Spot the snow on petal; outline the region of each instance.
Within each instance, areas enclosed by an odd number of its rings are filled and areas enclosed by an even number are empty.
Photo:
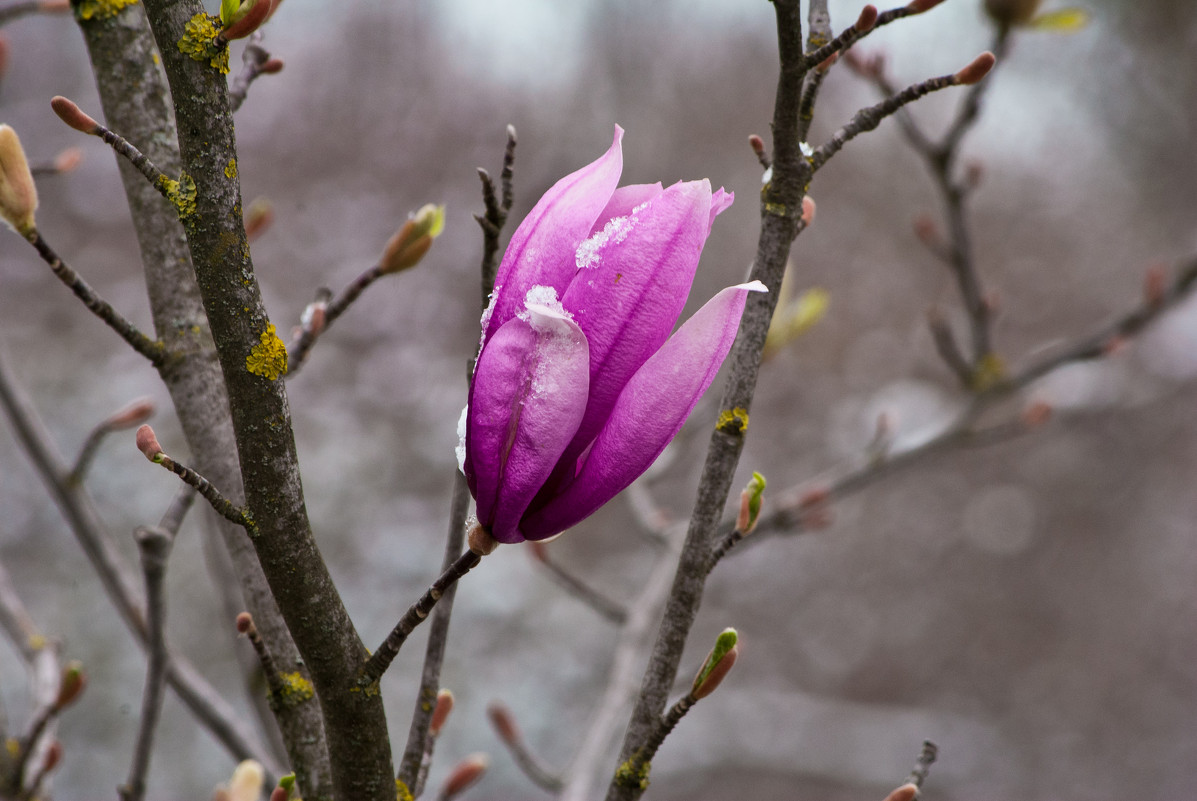
[[[520,519],[573,436],[585,408],[589,379],[587,344],[581,329],[560,311],[549,306],[530,304],[525,315],[513,318],[498,329],[485,346],[473,380],[466,431],[465,473],[476,500],[479,520],[499,542],[517,542],[523,539],[519,532]]]
[[[616,189],[622,169],[622,129],[616,126],[613,143],[606,153],[597,160],[560,180],[545,194],[514,232],[496,275],[496,292],[491,313],[485,320],[483,342],[521,310],[527,290],[535,285],[551,286],[562,292],[576,270],[574,258],[578,245],[589,237],[596,220],[606,207]]]

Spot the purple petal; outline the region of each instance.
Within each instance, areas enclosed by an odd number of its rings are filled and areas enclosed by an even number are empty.
[[[495,332],[481,354],[473,380],[467,424],[465,472],[476,501],[479,520],[499,542],[521,542],[519,521],[577,430],[586,402],[588,387],[588,359],[585,335],[559,308],[530,302],[526,312],[508,321]]]
[[[661,182],[651,184],[639,184],[623,186],[615,190],[607,205],[597,219],[592,227],[592,233],[602,229],[608,221],[615,217],[628,215],[637,207],[652,200],[663,191]]]
[[[603,426],[623,387],[646,360],[664,344],[685,305],[708,230],[711,198],[709,183],[705,180],[675,184],[628,216],[614,218],[578,250],[579,271],[562,298],[562,305],[574,313],[576,321],[586,334],[590,349],[590,401],[575,441],[565,456],[577,457]]]
[[[721,187],[713,193],[712,198],[708,230],[708,235],[714,223],[715,218],[733,204],[734,200],[734,193],[727,192]]]
[[[699,310],[635,374],[620,395],[608,421],[596,439],[575,481],[540,510],[530,515],[521,526],[525,538],[532,540],[547,538],[579,522],[624,489],[650,466],[680,429],[688,415],[711,382],[734,342],[748,291],[766,291],[758,281],[724,289]]]
[[[597,160],[560,180],[548,190],[519,226],[513,235],[497,272],[492,304],[483,318],[484,342],[499,328],[523,309],[526,292],[536,285],[553,287],[561,295],[575,271],[574,254],[579,244],[589,236],[596,220],[606,207],[616,188],[622,169],[622,128],[616,125],[613,143],[607,152]]]

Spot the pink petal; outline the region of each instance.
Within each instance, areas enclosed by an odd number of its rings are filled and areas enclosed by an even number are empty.
[[[527,312],[508,321],[494,333],[480,356],[473,381],[467,422],[465,472],[476,501],[479,520],[499,542],[517,542],[524,539],[519,530],[520,519],[574,435],[586,404],[589,371],[586,339],[580,328],[557,309],[530,304]]]
[[[554,287],[560,297],[575,271],[574,254],[579,244],[588,237],[595,223],[614,193],[622,170],[621,144],[623,129],[616,125],[613,143],[607,152],[594,162],[563,178],[547,191],[513,234],[496,275],[495,296],[484,320],[484,342],[500,327],[523,309],[526,292],[535,285]]]
[[[638,206],[651,200],[663,191],[662,184],[658,182],[652,184],[638,184],[623,186],[616,189],[607,205],[597,219],[592,227],[592,233],[602,229],[609,220],[615,217],[628,215]]]
[[[651,465],[681,428],[685,420],[715,376],[734,341],[748,291],[766,291],[758,281],[722,290],[687,321],[628,382],[573,483],[538,511],[531,514],[522,525],[523,536],[531,540],[547,538],[581,521],[625,488]]]
[[[590,400],[582,423],[566,458],[576,458],[603,426],[626,382],[667,339],[685,305],[709,227],[711,197],[709,184],[706,180],[675,184],[653,198],[645,207],[625,217],[616,217],[579,249],[579,271],[561,299],[564,307],[573,312],[576,321],[586,334],[590,349]]]
[[[727,192],[721,187],[713,193],[712,198],[708,230],[708,235],[714,223],[715,218],[733,204],[734,200],[734,193]]]

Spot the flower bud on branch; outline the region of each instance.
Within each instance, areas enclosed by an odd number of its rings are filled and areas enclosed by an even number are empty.
[[[481,779],[489,766],[489,756],[484,753],[475,753],[465,758],[455,766],[442,788],[439,797],[443,801],[447,801],[458,796]]]
[[[379,264],[380,272],[387,274],[399,272],[413,267],[420,262],[431,246],[432,242],[444,230],[444,205],[427,204],[410,217],[388,242],[385,248]]]
[[[58,694],[53,705],[55,713],[60,711],[75,701],[81,695],[87,684],[87,679],[80,661],[72,661],[64,669],[61,680]]]
[[[100,127],[96,120],[81,110],[77,104],[63,96],[55,96],[51,101],[51,107],[58,117],[65,123],[76,130],[89,135],[97,135]]]
[[[691,694],[696,700],[704,698],[715,690],[730,671],[738,657],[738,635],[735,629],[727,628],[718,636],[715,646],[709,654],[702,668],[696,676],[691,689]]]
[[[986,51],[979,55],[968,65],[954,75],[955,82],[962,85],[970,85],[978,83],[992,69],[996,62],[996,58],[993,53]]]
[[[487,713],[493,727],[503,743],[509,745],[519,744],[522,740],[522,736],[511,712],[507,706],[497,700],[488,705]]]
[[[761,509],[763,492],[766,485],[765,478],[758,472],[753,471],[753,476],[741,494],[740,501],[740,508],[735,529],[744,535],[748,535],[755,529]]]
[[[428,731],[434,737],[438,736],[454,707],[454,697],[452,691],[443,689],[438,692],[432,717],[430,722]]]
[[[156,463],[160,463],[165,455],[161,447],[151,426],[147,424],[144,424],[138,428],[136,435],[136,443],[138,448],[146,457],[149,460]]]
[[[35,183],[19,139],[13,129],[7,125],[0,125],[0,217],[18,233],[27,238],[31,237],[36,231],[35,217],[38,201]]]

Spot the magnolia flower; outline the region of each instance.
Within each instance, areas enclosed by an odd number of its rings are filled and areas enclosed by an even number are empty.
[[[546,539],[587,518],[645,471],[670,442],[713,379],[734,340],[748,291],[765,291],[759,281],[722,290],[670,337],[687,297],[704,244],[716,216],[730,206],[734,196],[720,189],[713,193],[707,180],[678,183],[664,190],[660,184],[616,187],[622,168],[621,129],[616,127],[613,145],[600,159],[555,183],[515,231],[500,266],[490,304],[482,319],[482,346],[460,428],[459,461],[476,502],[479,522],[499,543]]]

